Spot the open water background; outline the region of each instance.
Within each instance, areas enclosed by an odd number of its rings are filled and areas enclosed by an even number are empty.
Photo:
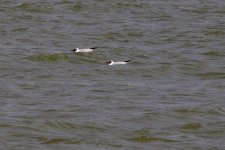
[[[95,150],[147,150],[151,149],[180,150],[186,149],[219,150],[225,149],[225,18],[225,0],[128,0],[124,1],[110,0],[89,0],[85,1],[77,0],[0,0],[0,149],[9,150],[19,149],[24,150],[60,150],[64,149]],[[87,54],[72,54],[70,50],[77,47],[83,48],[99,46],[94,52]],[[133,60],[128,65],[114,66],[108,66],[103,63],[109,59],[116,60]]]

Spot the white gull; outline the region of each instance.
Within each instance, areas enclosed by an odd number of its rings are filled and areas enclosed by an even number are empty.
[[[77,48],[70,51],[74,52],[87,53],[92,51],[98,47],[91,47],[93,48],[89,48],[81,49]]]
[[[111,60],[104,63],[107,63],[105,64],[112,65],[121,65],[126,64],[132,60],[121,61],[115,62]]]

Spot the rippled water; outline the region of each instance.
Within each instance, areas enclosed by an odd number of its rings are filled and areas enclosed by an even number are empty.
[[[56,149],[92,149],[122,150],[155,149],[224,149],[225,131],[225,51],[224,47],[225,35],[225,4],[223,0],[192,0],[188,1],[164,0],[131,0],[123,1],[103,0],[81,1],[59,0],[49,1],[35,0],[0,0],[0,51],[0,133],[0,149],[12,149]],[[99,48],[89,54],[73,54],[70,50],[77,47],[83,48],[96,46]],[[109,59],[116,60],[133,60],[128,65],[108,66],[103,63]]]

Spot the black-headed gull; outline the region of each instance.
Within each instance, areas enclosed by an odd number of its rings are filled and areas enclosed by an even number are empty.
[[[104,63],[107,63],[105,64],[112,65],[121,65],[126,64],[132,60],[122,61],[118,62],[120,61],[116,62],[115,62],[111,60]]]
[[[92,51],[98,47],[93,47],[91,48],[90,48],[81,49],[77,48],[70,51],[75,52],[87,53]]]

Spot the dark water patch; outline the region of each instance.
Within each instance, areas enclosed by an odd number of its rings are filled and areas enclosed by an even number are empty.
[[[78,128],[80,128],[76,125],[68,122],[65,122],[57,120],[51,120],[46,122],[45,121],[44,126],[45,128],[56,129],[64,130],[68,130],[69,128],[69,130],[73,129],[74,130]]]
[[[140,31],[127,31],[126,33],[128,37],[136,37],[136,38],[144,36],[144,33]]]
[[[74,73],[76,74],[72,74],[72,77],[76,77],[81,79],[85,79],[89,77],[93,77],[95,75],[91,75],[82,71],[80,72],[78,73],[80,74]],[[82,83],[77,84],[77,86],[81,88],[84,87],[88,86],[88,83],[84,82]]]
[[[178,118],[182,119],[187,120],[191,118],[192,118],[192,121],[195,120],[197,121],[199,119],[208,116],[206,115],[210,115],[211,114],[207,113],[207,111],[197,107],[192,108],[192,107],[188,108],[179,108],[174,110],[175,114],[174,112],[174,116],[176,116]]]
[[[25,43],[30,44],[34,42],[32,39],[28,38],[19,38],[15,40],[18,41],[20,43]]]
[[[100,125],[95,124],[91,123],[93,124],[87,124],[82,126],[82,128],[83,128],[90,131],[95,132],[105,132],[107,129],[104,127],[98,126]]]
[[[41,133],[45,132],[41,129],[33,126],[28,125],[24,125],[20,124],[22,125],[16,124],[9,124],[9,126],[5,128],[10,129],[10,132],[9,133],[16,136],[17,135],[25,135],[26,133],[29,134]],[[29,123],[28,121],[27,123]]]
[[[72,53],[70,56],[69,62],[71,63],[82,64],[87,63],[98,64],[96,63],[104,64],[104,60],[101,57],[101,53],[100,55],[96,54],[95,53],[95,52],[91,53]]]
[[[180,113],[186,114],[190,113],[205,113],[200,110],[201,109],[195,108],[179,108],[175,110],[175,112]],[[190,115],[191,114],[189,114],[189,115]]]
[[[214,14],[221,13],[225,13],[224,9],[221,9],[217,6],[202,5],[200,6],[193,7],[189,9],[183,9],[182,11],[190,12],[196,14],[204,15],[205,14]]]
[[[188,123],[183,125],[179,128],[181,129],[188,130],[195,130],[203,128],[203,125],[200,123]]]
[[[216,87],[219,89],[225,89],[225,85],[217,85]]]
[[[211,57],[225,57],[225,52],[221,51],[212,50],[204,53],[203,54],[203,55]]]
[[[152,136],[139,136],[135,137],[126,139],[129,141],[140,143],[144,143],[157,142],[163,142],[167,143],[178,142],[177,140],[162,138],[160,138]]]
[[[204,134],[203,132],[202,137],[206,137],[204,138],[211,137],[217,137],[222,136],[220,137],[224,136],[225,132],[225,123],[222,121],[218,122],[210,122],[205,125],[207,125],[205,131],[204,129]]]
[[[206,72],[204,73],[197,73],[196,76],[200,77],[200,78],[208,80],[206,79],[225,79],[225,72]]]
[[[154,67],[148,67],[150,68],[145,70],[137,69],[134,71],[140,72],[141,76],[147,79],[165,77],[163,76],[168,76],[168,75],[170,76],[174,74],[173,71],[173,66],[168,64],[162,64],[158,65],[154,65]]]
[[[107,92],[111,91],[108,89],[92,89],[91,92],[96,93],[100,93]],[[99,97],[100,99],[100,96]]]
[[[202,32],[205,34],[203,35],[210,36],[224,36],[225,34],[224,28],[223,30],[221,30],[217,29],[219,30],[214,30],[206,31]]]
[[[71,5],[75,3],[72,1],[63,0],[61,1],[53,3],[55,4],[59,5],[57,4],[62,5],[68,4]]]
[[[161,12],[153,13],[153,15],[149,15],[151,16],[147,17],[153,21],[160,21],[158,22],[167,21],[173,21],[174,18],[168,14],[165,13],[167,12],[159,11]]]
[[[30,90],[39,88],[39,85],[35,83],[25,83],[23,84],[19,84],[20,88],[25,89],[29,90],[28,89]]]
[[[8,128],[13,126],[9,124],[0,124],[0,128]]]
[[[18,99],[23,97],[21,94],[17,93],[5,88],[0,88],[1,91],[0,96],[3,97],[5,98],[3,99],[9,99],[18,98]],[[5,103],[7,101],[0,101]]]
[[[122,78],[128,75],[132,75],[132,73],[134,73],[139,70],[130,70],[129,71],[130,67],[129,65],[131,64],[126,64],[128,65],[121,65],[107,66],[105,67],[108,67],[107,70],[106,69],[108,75],[113,74],[115,74],[119,76],[117,77],[122,77]],[[116,81],[115,83],[117,83]],[[120,85],[119,83],[118,85]]]
[[[84,3],[83,5],[82,2],[75,2],[77,3],[72,6],[72,10],[77,11],[75,12],[80,11],[81,11],[85,9]]]
[[[37,143],[44,141],[48,140],[47,139],[44,135],[36,132],[18,131],[19,132],[14,132],[10,134],[11,139],[15,140],[14,141],[13,144],[16,144],[17,142],[21,143],[19,144],[21,147],[21,144],[24,140],[29,143],[30,142],[34,143],[35,142],[39,142]],[[33,145],[26,144],[26,146],[22,146],[23,148],[27,146],[28,147],[30,147],[27,149],[32,149],[33,147]],[[12,145],[13,149],[19,145],[13,145],[13,147]],[[13,140],[10,140],[10,144],[12,141]]]
[[[174,93],[170,95],[181,97],[188,97],[192,96],[192,95],[184,93]]]
[[[27,59],[33,61],[49,62],[55,62],[64,60],[68,60],[69,58],[69,56],[68,55],[63,53],[58,53],[54,54],[42,53],[44,54],[35,55],[26,57],[25,59]]]
[[[150,59],[151,54],[148,53],[141,50],[139,50],[133,54],[134,56],[141,59],[141,60],[144,59]],[[138,63],[137,60],[136,62]],[[141,63],[141,62],[140,61],[140,63]]]
[[[24,101],[19,103],[21,104],[19,105],[22,105],[26,107],[36,106],[42,104],[42,102],[38,101]],[[23,119],[31,119],[29,118],[23,117],[25,118]],[[31,89],[24,89],[27,90],[33,90]]]
[[[109,32],[105,34],[104,37],[109,40],[115,40],[113,41],[124,38],[126,37],[122,34],[117,32]]]
[[[220,115],[225,116],[225,109],[222,107],[214,107],[216,108],[211,108],[207,110],[207,113],[214,115]]]
[[[140,116],[133,118],[132,117],[132,121],[141,122],[156,121],[165,119],[166,121],[166,117],[170,118],[169,117],[169,116],[164,115],[166,114],[159,112],[147,112],[149,111],[146,112]]]
[[[54,77],[54,75],[50,74],[52,75],[48,74],[41,74],[43,75],[38,75],[37,78],[40,79],[49,79]]]
[[[207,134],[204,136],[208,137],[211,136],[212,137],[217,136],[224,135],[225,131],[224,133],[224,129],[220,129],[214,130],[210,129],[205,132]]]
[[[194,61],[187,61],[183,62],[181,61],[178,67],[177,67],[181,73],[188,75],[193,75],[197,74],[202,71],[203,71],[208,68],[208,63],[203,61],[196,61],[192,60]]]
[[[60,111],[56,109],[48,109],[44,111],[47,113],[54,113]]]
[[[41,144],[81,144],[82,142],[82,140],[81,139],[67,138],[53,138],[42,142]]]
[[[29,30],[29,28],[25,27],[20,27],[22,28],[17,28],[12,30],[11,32],[25,32]]]
[[[224,138],[224,122],[222,121],[218,122],[214,122],[215,120],[215,118],[211,118],[210,121],[203,123],[205,124],[197,122],[184,124],[183,125],[179,127],[180,132],[184,134],[193,136],[194,137],[210,140],[216,139],[218,140],[217,142],[219,143],[223,141],[218,139],[223,138]]]
[[[130,28],[132,29],[129,29],[125,28],[121,30],[117,29],[117,31],[113,31],[106,33],[103,35],[105,39],[110,40],[122,42],[126,43],[132,41],[132,40],[136,40],[145,36],[145,33],[142,31],[134,29]]]
[[[19,21],[17,20],[23,21],[24,20],[29,21],[42,22],[44,21],[40,18],[36,16],[29,14],[25,14],[23,15],[19,15],[15,17],[17,18],[12,18],[12,21]]]
[[[109,97],[108,96],[99,96],[99,95],[97,95],[98,93],[91,91],[91,92],[93,92],[94,94],[86,96],[86,99],[97,99],[99,103],[100,100],[101,102],[105,102],[105,100],[109,99]],[[106,92],[105,90],[104,92]],[[94,95],[95,94],[95,95]]]
[[[166,50],[158,50],[158,51],[156,54],[155,51],[152,55],[152,57],[156,57],[157,55],[157,59],[158,58],[160,62],[158,63],[167,63],[178,62],[180,63],[187,62],[187,59],[182,56],[179,52],[176,52],[172,50],[166,48]]]
[[[16,10],[20,11],[24,11],[38,13],[49,13],[50,7],[47,7],[43,5],[38,5],[31,2],[23,2],[23,3],[18,5],[18,6],[15,7]]]
[[[110,50],[114,53],[113,54],[117,55],[121,55],[127,52],[129,52],[129,50],[131,50],[126,47],[119,47],[117,48],[112,49],[114,50]],[[125,59],[125,58],[124,57],[124,59]],[[114,59],[114,61],[115,61],[115,60]]]
[[[225,115],[225,111],[222,107],[214,106],[216,107],[211,107],[203,106],[205,107],[201,106],[203,107],[183,108],[175,109],[174,111],[178,116],[178,114],[182,114],[188,116],[192,115],[195,116],[204,116],[202,115],[207,116],[205,115],[214,116],[221,117]]]
[[[116,3],[113,7],[115,8],[124,9],[129,9],[136,8],[141,9],[139,8],[144,8],[146,5],[140,3],[128,2],[120,2]]]
[[[158,72],[158,73],[162,75],[163,74],[167,75],[165,74],[168,73],[172,72],[173,68],[172,64],[168,63],[160,63],[158,67],[153,69]]]
[[[89,21],[91,20],[81,20],[78,19],[74,20],[67,20],[76,26],[80,26],[85,27],[86,26],[87,27],[94,26],[97,24],[94,22]],[[88,33],[84,34],[87,36],[92,36]],[[92,37],[93,39],[96,37]]]
[[[143,135],[146,136],[151,134],[150,130],[148,129],[140,129],[142,130],[137,130],[132,133],[139,135]]]

